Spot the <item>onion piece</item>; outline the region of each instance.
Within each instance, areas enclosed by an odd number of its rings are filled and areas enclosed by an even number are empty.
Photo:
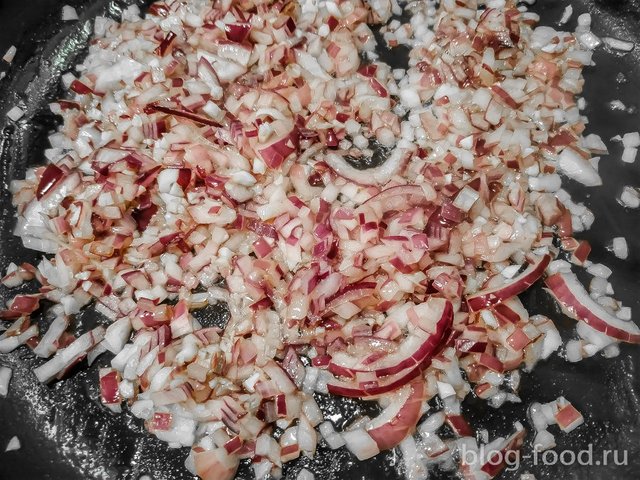
[[[589,187],[602,185],[602,181],[598,173],[591,163],[583,158],[572,149],[570,148],[565,148],[558,157],[558,165],[561,171],[569,177]]]
[[[544,451],[556,447],[555,437],[549,432],[544,429],[538,431],[533,441],[533,446],[536,451]]]
[[[338,363],[338,357],[334,358],[329,365],[329,371],[337,375],[353,377],[360,373],[371,373],[374,377],[378,378],[399,373],[404,370],[422,365],[439,349],[440,343],[453,320],[453,307],[449,301],[437,298],[431,298],[426,302],[428,307],[420,310],[427,313],[432,317],[419,319],[428,326],[428,331],[424,330],[422,336],[406,337],[406,347],[401,344],[398,349],[398,353],[384,357],[380,360],[365,366],[361,359],[350,358],[345,355],[339,355],[342,362]],[[354,366],[346,366],[345,363]]]
[[[3,54],[2,60],[7,63],[10,64],[12,63],[14,58],[17,51],[16,47],[12,44],[7,50],[4,55]]]
[[[509,298],[516,296],[523,292],[536,282],[543,274],[551,260],[551,256],[547,254],[540,256],[532,256],[529,264],[523,272],[508,283],[500,287],[480,291],[466,297],[467,304],[472,311],[477,311],[499,303]]]
[[[267,165],[268,166],[273,169],[279,168],[282,164],[290,155],[298,150],[299,140],[299,134],[297,130],[294,130],[275,141],[268,146],[259,150],[259,154]]]
[[[615,237],[612,241],[612,246],[611,248],[616,257],[624,260],[628,257],[629,251],[627,243],[625,237]]]
[[[64,5],[62,8],[62,21],[69,21],[78,20],[79,18],[77,13],[74,7],[68,5]]]
[[[21,443],[18,437],[17,436],[13,436],[9,441],[5,449],[5,452],[14,451],[19,450],[21,447]]]
[[[239,462],[237,455],[229,455],[224,448],[218,448],[207,451],[200,447],[194,447],[191,453],[194,459],[195,473],[203,480],[231,480],[234,478]]]
[[[558,401],[559,407],[557,412],[555,415],[555,419],[558,425],[563,432],[568,433],[572,431],[584,423],[584,419],[581,413],[572,405],[561,397]]]
[[[357,382],[346,382],[334,379],[328,381],[327,386],[329,393],[342,396],[355,398],[359,397],[364,398],[369,398],[378,396],[395,390],[405,385],[421,374],[422,370],[428,366],[431,362],[431,358],[427,356],[421,365],[414,367],[410,367],[395,374],[385,377],[381,381]]]
[[[547,277],[545,283],[566,314],[577,320],[581,320],[594,329],[616,339],[631,343],[640,343],[640,328],[631,321],[625,322],[610,314],[590,297],[574,273],[558,273]]]
[[[106,329],[103,342],[106,348],[113,354],[118,354],[124,347],[131,335],[132,326],[129,317],[123,317],[110,324]]]
[[[6,114],[6,116],[11,120],[15,122],[19,120],[24,116],[25,112],[20,107],[16,106],[13,106]]]
[[[57,343],[68,327],[69,325],[69,317],[65,316],[59,316],[54,319],[36,347],[33,350],[36,355],[43,358],[49,358],[52,354],[56,352],[58,348]]]
[[[399,174],[405,166],[410,156],[410,151],[404,148],[396,147],[389,155],[385,162],[376,167],[360,170],[353,167],[340,155],[336,153],[329,153],[325,155],[325,161],[335,173],[344,178],[361,185],[384,185],[388,183],[394,175]]]
[[[101,402],[106,406],[116,413],[120,413],[120,404],[123,400],[119,391],[119,374],[114,368],[101,368],[99,372],[100,392]]]
[[[352,453],[361,461],[372,457],[381,452],[376,442],[367,432],[364,428],[359,428],[350,431],[344,432],[342,436],[348,449]]]
[[[315,478],[314,474],[310,471],[305,468],[302,468],[298,473],[296,480],[314,480]]]
[[[602,37],[601,40],[609,47],[615,50],[623,52],[629,52],[633,50],[635,46],[633,42],[621,40],[616,38],[610,37]]]
[[[43,383],[49,383],[55,376],[64,371],[82,359],[87,353],[92,348],[100,342],[104,337],[105,329],[101,326],[96,328],[82,335],[67,347],[58,351],[54,357],[44,364],[34,369],[34,373],[39,381]]]
[[[427,206],[433,199],[422,186],[416,185],[400,185],[387,188],[378,193],[367,200],[361,205],[366,206],[370,206],[374,208],[380,208],[384,211],[395,210],[401,211],[406,210],[412,207],[421,206]]]
[[[9,384],[13,373],[11,367],[2,366],[0,369],[0,397],[6,397],[9,391]]]
[[[500,444],[490,450],[491,454],[488,460],[484,463],[480,469],[483,472],[490,478],[494,478],[505,468],[507,459],[510,452],[518,452],[524,441],[524,437],[526,436],[526,431],[518,421],[515,425],[516,430],[513,434],[499,443]]]
[[[573,13],[573,9],[571,5],[567,5],[564,10],[561,18],[558,23],[560,24],[558,25],[563,25],[567,23],[571,17]]]
[[[414,431],[422,411],[422,405],[426,397],[425,381],[421,378],[417,378],[395,394],[397,396],[384,411],[367,425],[367,432],[376,443],[380,451],[391,449],[398,445],[409,435]]]

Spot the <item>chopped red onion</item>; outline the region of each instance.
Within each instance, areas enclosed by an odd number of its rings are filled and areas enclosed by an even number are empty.
[[[49,382],[56,376],[83,358],[87,353],[91,349],[103,339],[105,330],[102,326],[96,328],[82,335],[67,347],[58,351],[54,357],[46,363],[34,369],[34,373],[40,382],[45,383]]]
[[[555,415],[555,419],[560,429],[566,433],[569,433],[584,423],[584,419],[579,411],[562,397],[558,398],[558,410]]]
[[[571,5],[567,5],[564,10],[561,18],[558,23],[560,24],[558,25],[563,25],[567,23],[571,17],[573,13],[573,9]]]
[[[619,202],[624,206],[630,208],[636,208],[640,207],[640,194],[637,189],[631,186],[625,186],[619,198]]]
[[[74,7],[68,5],[64,5],[62,8],[62,20],[65,21],[69,21],[78,20],[78,15]]]
[[[13,106],[6,114],[6,116],[11,120],[15,122],[16,122],[21,119],[24,115],[24,111],[20,108],[17,106]]]
[[[43,358],[48,358],[58,350],[58,341],[69,326],[69,318],[65,316],[59,316],[54,319],[36,347],[33,350],[36,355]]]
[[[15,451],[20,449],[21,447],[21,443],[18,437],[17,436],[13,436],[9,441],[5,449],[5,452]]]
[[[3,61],[9,64],[11,64],[17,52],[16,46],[12,45],[11,45],[5,53],[2,58]]]
[[[3,365],[0,369],[0,397],[6,397],[9,391],[9,385],[12,375],[12,369]]]
[[[555,448],[556,445],[554,436],[545,429],[538,431],[533,441],[533,446],[535,450],[541,452],[550,449]]]
[[[558,159],[558,164],[562,172],[571,178],[589,187],[601,185],[602,181],[597,171],[590,162],[586,160],[578,154],[572,149],[564,149]]]
[[[602,37],[602,41],[609,47],[615,50],[623,52],[629,52],[633,50],[636,45],[632,42],[623,40],[611,37]]]
[[[378,454],[380,451],[376,443],[370,435],[362,428],[351,430],[342,434],[344,440],[347,448],[360,460],[364,460],[372,457]]]
[[[638,148],[632,147],[625,147],[621,158],[623,162],[628,163],[634,163],[636,159]]]
[[[627,259],[629,252],[627,241],[624,237],[615,237],[612,241],[612,246],[611,248],[615,256],[621,259]]]
[[[296,480],[314,480],[315,478],[314,474],[310,471],[305,468],[302,468],[299,472],[296,478]]]

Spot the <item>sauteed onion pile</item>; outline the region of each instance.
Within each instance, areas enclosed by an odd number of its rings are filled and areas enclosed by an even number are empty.
[[[257,477],[281,474],[282,464],[303,455],[313,456],[320,440],[335,449],[345,446],[361,461],[400,444],[409,478],[422,478],[432,462],[457,468],[469,478],[493,478],[505,465],[480,456],[474,465],[456,457],[458,447],[479,449],[475,433],[461,413],[461,400],[473,394],[495,407],[519,400],[520,367],[529,370],[563,346],[553,319],[527,311],[517,296],[541,280],[576,324],[578,336],[563,349],[572,362],[594,354],[617,355],[619,342],[640,343],[640,329],[630,319],[630,310],[611,298],[610,269],[588,261],[589,244],[573,235],[590,227],[594,215],[561,188],[563,175],[590,187],[602,185],[597,166],[607,147],[597,135],[585,132],[582,72],[600,41],[590,30],[590,16],[582,15],[573,34],[537,25],[538,16],[503,0],[479,4],[472,0],[413,3],[400,7],[395,0],[329,1],[188,0],[153,4],[143,16],[135,6],[125,10],[121,23],[100,17],[85,61],[62,79],[71,94],[50,105],[63,123],[51,137],[46,162],[10,184],[18,217],[15,231],[27,247],[47,254],[37,266],[12,264],[2,282],[12,288],[34,279],[41,285],[37,293],[16,295],[1,316],[14,322],[0,338],[0,352],[8,352],[24,344],[45,361],[33,371],[42,383],[63,377],[78,362],[110,351],[110,367],[100,369],[101,401],[116,413],[125,406],[154,434],[174,447],[191,447],[185,466],[203,479],[232,479],[241,460],[250,458]],[[316,400],[327,394],[379,402],[380,416],[358,418],[340,432],[325,418]],[[582,424],[582,415],[564,398],[530,409],[539,444],[550,446],[548,426],[555,423],[566,432]],[[103,319],[76,339],[70,332],[74,316],[91,303]],[[517,422],[512,436],[491,441],[495,451],[518,450],[527,431]],[[410,51],[404,68],[391,68],[378,55],[391,47]],[[228,321],[213,325],[196,311],[218,304],[227,305]],[[595,276],[588,292],[571,270],[582,266]],[[45,301],[53,303],[41,322],[32,319]],[[440,409],[426,414],[428,402],[438,396]],[[445,438],[437,432],[446,421],[454,437]]]

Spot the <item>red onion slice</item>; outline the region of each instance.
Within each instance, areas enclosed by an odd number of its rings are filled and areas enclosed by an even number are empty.
[[[545,282],[550,291],[566,313],[574,319],[583,321],[591,327],[613,338],[630,343],[640,343],[640,329],[633,321],[624,321],[612,315],[592,299],[577,278],[574,273],[557,273],[548,277]]]
[[[387,184],[393,176],[402,172],[410,157],[411,151],[404,148],[396,147],[389,155],[385,162],[376,167],[361,170],[353,167],[340,155],[336,153],[327,153],[324,158],[328,166],[338,175],[346,179],[361,185],[370,185],[375,186]]]
[[[364,382],[349,382],[333,379],[327,382],[327,388],[330,394],[353,398],[372,398],[396,390],[405,385],[421,374],[423,369],[427,367],[431,362],[431,358],[427,357],[422,364],[415,367],[408,368],[396,374],[385,377],[380,381],[375,380]]]
[[[543,274],[551,259],[550,255],[546,254],[541,256],[533,256],[528,267],[519,275],[503,286],[486,290],[480,291],[466,297],[467,304],[472,311],[478,311],[484,308],[487,308],[502,301],[515,296],[523,292],[533,285]]]
[[[64,172],[60,168],[53,164],[49,164],[45,169],[36,190],[36,199],[39,200],[50,190],[51,190],[64,175]]]
[[[447,300],[436,298],[432,298],[427,301],[431,304],[430,312],[436,317],[428,319],[421,319],[425,324],[429,324],[429,331],[420,330],[424,333],[417,335],[409,335],[399,347],[397,353],[386,356],[380,360],[368,365],[363,365],[363,359],[357,359],[344,354],[338,354],[329,365],[329,370],[336,375],[354,378],[358,373],[371,373],[378,378],[399,373],[404,370],[421,365],[438,350],[441,342],[453,319],[453,305]]]
[[[433,199],[425,190],[422,186],[416,185],[400,185],[387,188],[368,199],[362,205],[371,206],[376,205],[384,211],[392,211],[390,210],[403,211],[418,206],[427,206]]]
[[[419,377],[393,395],[397,395],[379,416],[372,420],[367,427],[367,432],[375,441],[380,451],[391,449],[400,444],[404,438],[411,434],[415,430],[417,423],[421,416],[423,402],[426,398],[425,381]]]

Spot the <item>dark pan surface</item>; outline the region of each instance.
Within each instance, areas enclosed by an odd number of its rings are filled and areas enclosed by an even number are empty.
[[[192,479],[183,466],[186,450],[171,450],[144,430],[141,423],[127,413],[115,417],[100,406],[97,385],[97,367],[107,365],[110,359],[103,355],[92,367],[82,366],[68,379],[48,387],[40,385],[30,371],[36,361],[23,349],[0,357],[0,365],[9,365],[15,370],[8,399],[0,399],[0,479],[12,480],[71,479],[136,479],[145,473],[156,479]],[[100,13],[115,16],[127,2],[98,0],[65,0],[79,10],[81,21],[61,23],[60,12],[62,2],[54,0],[1,0],[0,5],[0,55],[13,43],[19,48],[13,66],[0,65],[7,75],[0,83],[0,180],[4,189],[0,194],[0,271],[12,261],[36,260],[11,233],[15,221],[9,195],[4,191],[11,179],[22,178],[26,166],[41,163],[48,133],[57,125],[46,104],[60,96],[59,76],[72,67],[83,54],[83,48],[91,34],[91,19]],[[533,373],[524,375],[520,394],[524,404],[505,406],[497,411],[468,398],[463,409],[475,428],[487,428],[492,436],[508,434],[515,420],[526,421],[526,406],[533,401],[547,402],[564,394],[585,416],[586,423],[570,435],[556,435],[557,451],[586,449],[591,443],[596,461],[604,450],[619,449],[619,459],[627,451],[627,466],[543,465],[525,457],[518,472],[505,472],[502,478],[517,478],[527,470],[538,478],[634,480],[640,471],[640,378],[635,371],[640,367],[640,348],[622,346],[622,354],[614,359],[593,358],[573,365],[557,357],[539,365]],[[640,186],[640,161],[631,165],[620,162],[621,146],[609,143],[611,154],[600,162],[604,187],[587,190],[567,181],[564,186],[596,213],[596,220],[591,230],[582,236],[592,243],[592,261],[605,263],[614,269],[612,281],[617,297],[634,309],[636,321],[640,319],[640,211],[623,209],[615,200],[624,185]],[[625,56],[598,49],[594,57],[598,67],[585,71],[588,131],[600,134],[605,141],[618,133],[639,130],[640,46]],[[360,464],[343,449],[334,452],[321,446],[314,460],[304,459],[285,466],[285,478],[294,478],[304,465],[320,479],[402,478],[399,454],[387,453]],[[596,34],[640,41],[640,0],[580,0],[573,3],[574,15],[567,28],[574,28],[578,12],[590,11],[593,16],[593,29]],[[541,288],[531,291],[525,299],[531,313],[547,313],[555,318],[564,337],[571,338],[574,322],[561,315]],[[541,15],[543,24],[556,25],[567,2],[544,0],[532,9]],[[622,262],[605,249],[613,236],[626,236],[631,252],[629,260]],[[324,412],[341,413],[346,420],[359,406],[352,402],[320,399]],[[6,119],[5,112],[18,103],[27,113],[16,125]],[[94,312],[86,312],[79,321],[79,330],[101,321]],[[19,451],[3,453],[6,443],[16,434],[23,444]],[[618,98],[633,110],[629,112],[611,111],[607,103]],[[250,468],[241,468],[241,478],[254,478]],[[220,318],[221,312],[208,312],[212,322]],[[8,298],[10,292],[0,286],[2,299]],[[443,471],[429,478],[450,478]],[[528,444],[523,453],[532,453]]]

